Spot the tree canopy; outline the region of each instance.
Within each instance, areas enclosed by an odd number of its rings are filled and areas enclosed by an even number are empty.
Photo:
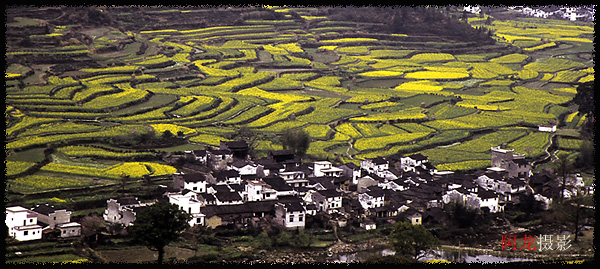
[[[415,225],[405,222],[397,222],[390,235],[390,242],[396,253],[398,255],[411,257],[417,260],[431,250],[440,246],[440,244],[438,239],[422,225]]]
[[[580,114],[593,116],[595,111],[594,96],[594,81],[590,81],[582,84],[577,87],[577,93],[572,100],[579,106],[578,110]]]
[[[288,149],[293,151],[296,155],[300,157],[304,156],[308,149],[310,145],[311,139],[309,133],[304,130],[289,130],[284,133],[281,138],[281,141],[284,149]]]
[[[179,238],[179,233],[189,226],[188,221],[192,218],[189,214],[179,209],[176,205],[166,202],[159,202],[147,207],[137,215],[133,225],[129,227],[129,231],[135,239],[143,244],[152,250],[158,251],[158,264],[162,263],[164,256],[164,248],[171,242]]]

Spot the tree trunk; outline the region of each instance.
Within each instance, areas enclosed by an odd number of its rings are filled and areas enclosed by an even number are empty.
[[[158,264],[162,264],[163,263],[164,255],[165,252],[164,247],[160,247],[157,249],[158,253],[158,258],[157,262]]]

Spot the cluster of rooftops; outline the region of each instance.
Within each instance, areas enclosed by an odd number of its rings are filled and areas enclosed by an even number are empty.
[[[344,224],[348,221],[355,221],[366,229],[375,229],[375,220],[385,218],[401,218],[414,224],[425,222],[445,222],[449,218],[443,209],[444,205],[456,200],[484,212],[495,213],[502,212],[506,205],[519,203],[519,194],[530,193],[547,208],[554,198],[559,187],[553,175],[547,172],[532,174],[530,165],[524,158],[513,151],[497,147],[491,148],[491,166],[487,169],[467,173],[456,171],[439,171],[428,161],[428,157],[421,154],[414,154],[406,156],[395,155],[361,160],[359,164],[351,163],[335,164],[330,161],[304,162],[290,150],[269,151],[266,158],[252,159],[248,153],[248,144],[243,141],[221,142],[220,148],[184,152],[164,157],[168,161],[179,158],[187,160],[180,171],[171,175],[173,185],[167,187],[163,195],[154,201],[143,203],[135,197],[124,197],[109,199],[103,217],[106,222],[127,226],[132,225],[137,214],[151,204],[159,200],[168,201],[191,215],[190,226],[200,225],[213,228],[224,225],[253,225],[274,224],[290,229],[304,229],[308,219],[318,214],[325,214]],[[35,215],[36,211],[10,207],[6,211],[25,212],[22,219]],[[30,224],[18,220],[10,225],[11,230]],[[62,223],[71,223],[67,218]]]

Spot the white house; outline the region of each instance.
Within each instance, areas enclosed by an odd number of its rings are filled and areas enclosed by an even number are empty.
[[[244,203],[244,201],[242,197],[238,192],[234,191],[219,191],[214,194],[214,195],[216,199],[216,204],[217,206],[224,205],[239,205]]]
[[[390,169],[389,168],[389,162],[383,158],[381,157],[378,157],[374,158],[369,158],[362,160],[360,164],[360,168],[366,170],[367,172],[377,174],[377,172],[379,172]]]
[[[358,178],[361,177],[361,172],[360,167],[353,163],[349,162],[338,167],[343,170],[342,174],[352,179],[351,184],[353,185],[357,185],[358,183]]]
[[[191,173],[187,174],[182,172],[172,174],[173,180],[173,184],[174,188],[180,190],[180,191],[185,189],[193,191],[197,193],[205,193],[207,190],[207,180],[205,175],[201,173]]]
[[[425,164],[428,163],[428,158],[425,156],[419,153],[408,156],[400,158],[401,165],[400,167],[406,172],[411,171],[415,172],[415,167],[420,166],[425,169],[426,168]]]
[[[556,132],[556,125],[554,124],[541,124],[539,125],[538,126],[538,131],[543,132],[552,132],[550,133]]]
[[[38,240],[42,238],[42,226],[37,224],[37,214],[23,207],[19,206],[14,206],[6,208],[6,216],[5,223],[8,229],[8,235],[14,238],[19,241]]]
[[[65,209],[55,209],[54,207],[47,204],[41,204],[43,205],[38,205],[30,210],[37,214],[37,219],[39,223],[47,224],[49,228],[53,229],[57,225],[71,222],[70,219],[72,212]]]
[[[469,5],[467,5],[463,7],[463,10],[467,12],[475,14],[479,14],[481,12],[481,8],[477,5],[473,6]]]
[[[256,201],[273,200],[277,199],[276,191],[272,189],[269,185],[264,182],[260,180],[246,180],[245,191],[246,196],[245,199],[246,202]]]
[[[278,175],[280,177],[290,186],[295,188],[308,186],[309,182],[305,177],[306,176],[304,172],[300,170],[289,170],[287,169],[283,172],[279,172]]]
[[[503,210],[503,205],[502,207],[499,203],[499,196],[495,192],[486,190],[480,189],[477,194],[480,204],[480,208],[487,207],[491,213],[495,213],[504,211]]]
[[[32,209],[33,212],[37,214],[38,222],[41,224],[45,224],[49,225],[43,228],[55,229],[58,230],[60,238],[63,238],[79,236],[81,235],[81,224],[75,222],[71,222],[70,217],[72,212],[65,209],[55,209],[54,207],[47,204],[42,204],[44,205],[39,205]]]
[[[379,190],[372,190],[364,193],[360,193],[358,196],[358,200],[362,207],[366,210],[373,208],[381,207],[384,206],[384,195],[383,191]]]
[[[182,210],[192,215],[192,219],[188,222],[190,226],[199,225],[204,225],[204,214],[200,213],[200,209],[203,205],[203,203],[197,199],[197,194],[191,191],[185,191],[179,194],[175,193],[171,194],[167,194],[170,203],[178,206]]]
[[[258,165],[251,162],[246,161],[242,160],[237,160],[230,164],[228,169],[237,171],[240,175],[256,175],[257,171]]]
[[[298,192],[292,188],[285,180],[279,177],[273,176],[262,179],[269,187],[271,189],[275,191],[275,197],[288,196],[295,196]]]
[[[82,225],[76,222],[67,222],[69,223],[64,223],[56,225],[56,229],[59,231],[60,235],[61,238],[76,237],[81,235],[81,233]]]
[[[313,162],[313,176],[316,177],[321,177],[325,176],[330,177],[340,177],[342,174],[343,170],[340,168],[334,167],[331,162],[327,161],[315,161],[317,162]]]
[[[304,229],[305,225],[306,217],[306,210],[304,206],[298,201],[292,202],[279,202],[274,205],[275,216],[274,221],[283,227],[290,229]]]
[[[329,213],[335,212],[341,208],[342,208],[342,197],[341,193],[337,191],[332,189],[324,190],[310,191],[311,199],[312,203],[314,203],[319,211],[323,211]]]
[[[382,187],[382,189],[390,189],[394,191],[403,191],[410,188],[410,184],[409,183],[405,183],[404,180],[400,179],[396,179],[398,180],[388,181],[383,183],[379,183],[378,186]]]

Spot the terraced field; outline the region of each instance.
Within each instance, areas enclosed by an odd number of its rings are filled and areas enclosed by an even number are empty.
[[[525,21],[494,21],[498,40],[495,45],[473,46],[460,43],[441,42],[400,34],[364,34],[361,24],[312,15],[313,9],[269,7],[284,19],[240,19],[237,25],[221,25],[180,29],[148,26],[136,32],[107,27],[96,29],[95,39],[84,45],[53,43],[33,48],[8,47],[6,77],[6,148],[10,180],[16,192],[29,192],[42,177],[54,182],[59,178],[78,178],[79,182],[53,183],[57,186],[90,185],[93,178],[115,183],[122,177],[160,176],[177,170],[157,157],[161,153],[219,145],[219,140],[235,140],[241,127],[257,136],[255,154],[262,157],[269,150],[282,148],[276,136],[289,129],[304,128],[313,138],[308,158],[358,162],[363,158],[420,152],[428,156],[433,163],[449,169],[470,169],[486,167],[490,148],[506,142],[521,153],[537,156],[549,137],[535,134],[538,124],[557,122],[564,115],[576,112],[566,104],[573,98],[576,85],[593,79],[593,61],[580,55],[591,52],[594,31],[591,25],[569,25],[565,22],[537,24]],[[164,141],[164,145],[141,149],[124,145],[122,139],[129,137]],[[25,59],[44,59],[83,59],[81,67],[65,64],[18,64]],[[48,159],[49,163],[38,165],[39,154],[29,159],[23,152],[46,148],[56,149]],[[37,39],[51,40],[65,30],[65,26],[48,24],[50,33],[35,35]],[[574,149],[576,141],[563,139],[559,142],[564,149]],[[529,41],[547,38],[552,46]],[[474,135],[482,130],[503,135]],[[87,167],[90,158],[99,163],[97,167]],[[516,23],[528,27],[511,28]]]

